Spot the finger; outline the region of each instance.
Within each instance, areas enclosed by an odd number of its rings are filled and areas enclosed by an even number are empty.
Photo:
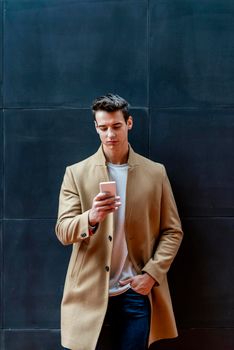
[[[114,203],[112,204],[116,203],[120,202],[120,201],[119,197],[106,197],[104,198],[100,197],[96,198],[98,197],[94,198],[94,203],[98,204],[99,205],[104,205]]]
[[[102,192],[98,193],[96,197],[95,198],[95,199],[100,200],[106,199],[109,198],[113,198],[113,199],[115,198],[119,200],[121,198],[118,196],[114,196],[109,192]]]
[[[117,211],[115,210],[119,209],[114,206],[102,206],[104,207],[100,207],[96,208],[97,213],[101,214],[102,213],[107,213]]]
[[[108,199],[96,202],[99,206],[104,205],[111,205],[116,206],[114,205],[119,205],[122,203],[118,200],[116,200],[112,198],[110,198]]]
[[[132,279],[133,278],[127,278],[129,279],[121,280],[120,279],[119,284],[123,286],[129,283],[131,283]]]
[[[111,196],[106,193],[103,193],[101,192],[99,193],[95,196],[94,201],[102,201],[106,199],[111,198],[111,197],[114,198],[114,196]]]
[[[98,210],[102,210],[104,207],[104,211],[106,209],[113,209],[118,208],[121,204],[121,202],[109,201],[99,201],[94,203],[94,207]]]
[[[118,208],[121,204],[121,202],[106,201],[102,201],[100,202],[96,202],[94,203],[94,207],[97,209],[107,208],[111,209],[112,208],[116,208],[116,207]]]

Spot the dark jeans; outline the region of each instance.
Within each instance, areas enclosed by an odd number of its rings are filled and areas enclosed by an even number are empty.
[[[100,336],[97,345],[96,350],[146,350],[148,347],[148,339],[150,323],[150,303],[148,297],[139,294],[130,289],[128,291],[120,295],[109,298],[108,308]]]

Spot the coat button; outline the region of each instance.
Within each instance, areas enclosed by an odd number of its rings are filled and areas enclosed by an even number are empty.
[[[108,238],[111,243],[112,240],[112,236],[109,235]]]
[[[106,266],[105,269],[108,273],[110,269],[109,266]]]
[[[87,234],[84,232],[85,233],[81,233],[81,237],[83,238],[87,237]]]

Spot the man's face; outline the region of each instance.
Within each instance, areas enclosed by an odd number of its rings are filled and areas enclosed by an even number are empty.
[[[126,124],[122,111],[118,110],[119,111],[111,112],[101,111],[97,111],[95,117],[96,117],[95,126],[98,133],[101,141],[105,149],[113,150],[120,150],[121,148],[125,149],[128,145],[128,132],[132,127],[133,123],[131,115],[128,119]]]

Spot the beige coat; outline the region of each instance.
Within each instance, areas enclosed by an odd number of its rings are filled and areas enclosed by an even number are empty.
[[[62,345],[73,350],[94,350],[103,323],[108,301],[109,270],[111,261],[113,228],[113,214],[109,214],[93,236],[88,237],[88,212],[92,205],[92,201],[99,191],[99,182],[108,181],[108,174],[104,155],[101,146],[98,152],[85,160],[67,168],[61,189],[60,195],[58,219],[56,226],[56,233],[59,239],[64,245],[73,244],[73,248],[67,273],[61,309],[61,321]],[[179,248],[183,235],[180,221],[174,199],[164,166],[154,162],[135,153],[130,147],[128,163],[129,167],[126,195],[125,229],[129,255],[136,270],[140,275],[143,271],[147,272],[158,281],[159,286],[153,288],[149,296],[151,303],[151,325],[149,343],[164,338],[177,337],[177,332],[167,280],[167,272]]]

